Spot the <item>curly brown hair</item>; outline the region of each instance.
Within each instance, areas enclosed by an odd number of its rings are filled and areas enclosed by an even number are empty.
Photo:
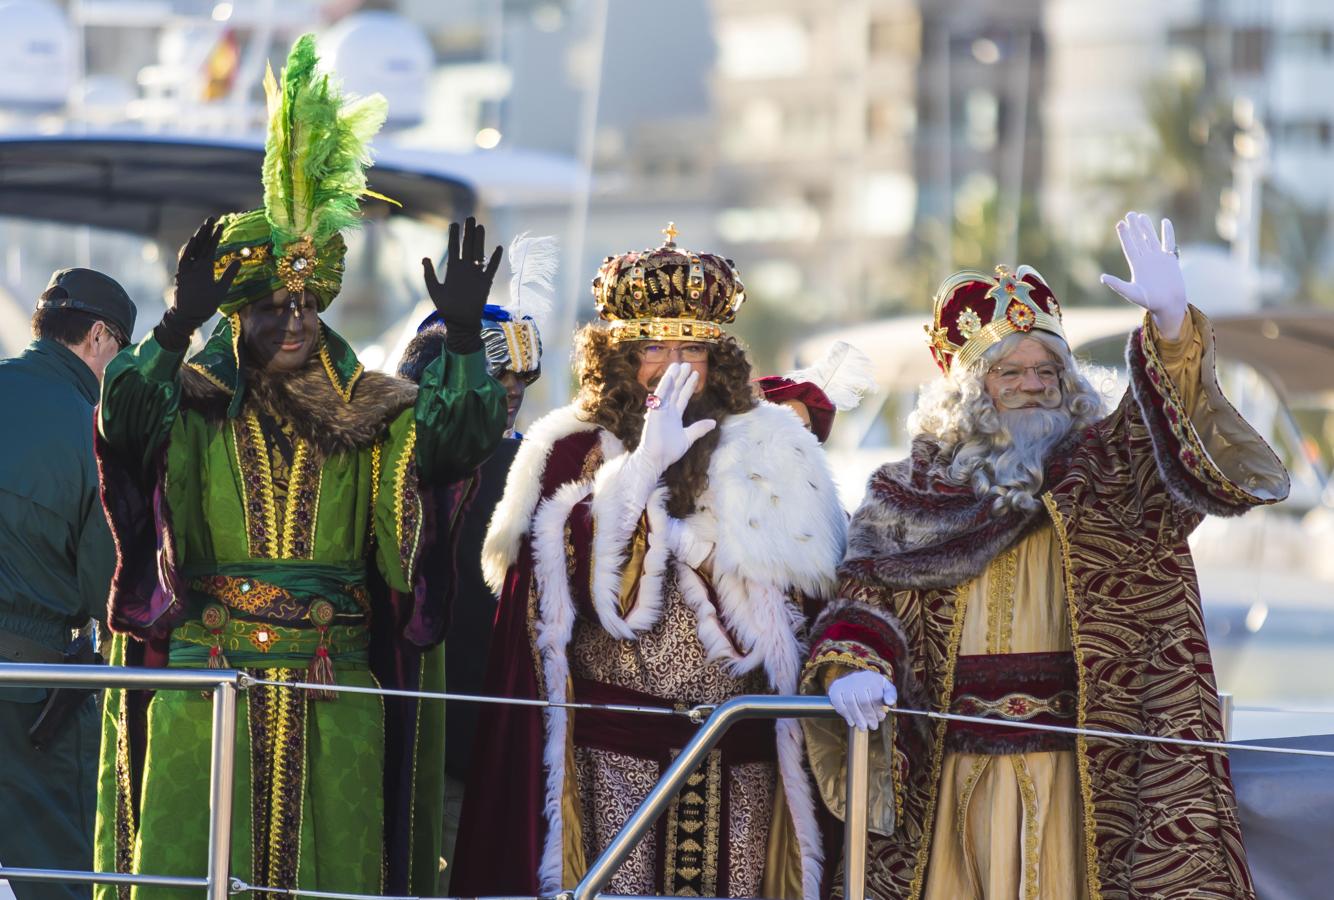
[[[613,343],[609,328],[603,323],[589,323],[575,335],[574,366],[579,385],[576,401],[582,417],[610,431],[629,450],[636,448],[643,428],[648,390],[638,382],[641,343],[632,341]],[[704,389],[689,402],[684,417],[686,424],[711,417],[721,425],[726,416],[750,411],[759,403],[751,384],[751,366],[744,349],[732,336],[724,336],[718,343],[709,345],[709,369]],[[694,443],[684,456],[667,470],[664,477],[669,490],[667,508],[670,515],[681,519],[695,511],[697,499],[708,485],[708,469],[711,457],[720,440],[721,428],[716,428]]]

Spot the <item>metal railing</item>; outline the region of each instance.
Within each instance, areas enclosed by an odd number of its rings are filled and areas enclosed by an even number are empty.
[[[730,726],[744,720],[759,718],[826,718],[839,716],[826,697],[819,696],[803,697],[779,696],[741,696],[728,701],[717,707],[669,766],[645,799],[627,820],[569,895],[572,900],[593,900],[604,896],[600,892],[665,810],[672,799]],[[845,900],[864,900],[866,845],[866,800],[869,781],[869,732],[849,727],[849,757],[847,765],[845,823]]]
[[[229,669],[151,669],[78,665],[0,663],[0,683],[49,687],[120,688],[146,690],[209,690],[213,694],[207,875],[203,877],[170,876],[0,867],[0,880],[149,886],[167,888],[204,888],[209,900],[226,900],[230,893],[252,890],[315,897],[362,897],[332,892],[285,890],[249,885],[230,876],[230,861],[237,693],[251,681],[244,673]],[[695,769],[731,726],[743,720],[761,718],[830,718],[838,715],[825,697],[746,696],[733,699],[713,709],[640,806],[593,864],[575,889],[556,895],[561,900],[592,900],[609,897],[600,893]],[[845,854],[847,900],[864,900],[866,799],[868,786],[869,733],[850,727],[847,775]]]
[[[203,877],[174,876],[0,867],[0,880],[148,886],[205,890],[207,900],[225,900],[231,894],[249,891],[334,900],[419,900],[248,884],[230,873],[237,693],[253,684],[276,684],[287,689],[369,693],[425,699],[554,707],[609,709],[629,714],[684,715],[701,726],[575,887],[551,898],[489,897],[478,900],[658,900],[650,896],[619,897],[601,893],[688,779],[729,728],[741,721],[762,718],[835,718],[839,715],[824,696],[741,696],[714,707],[706,705],[687,710],[650,707],[597,705],[289,682],[264,682],[236,669],[154,669],[77,665],[0,663],[0,684],[146,690],[205,690],[213,694],[209,792],[210,796],[207,872]],[[845,792],[844,888],[846,900],[865,900],[870,733],[849,727]],[[990,719],[926,710],[890,707],[887,714],[1008,727],[1105,739],[1232,751],[1334,758],[1334,751],[1249,745]]]
[[[114,688],[156,690],[210,690],[213,704],[209,790],[209,828],[207,874],[203,877],[186,877],[0,867],[0,878],[17,881],[136,885],[172,888],[205,888],[208,900],[228,900],[229,887],[237,695],[242,675],[237,670],[199,669],[151,669],[81,665],[0,663],[0,683],[53,688]]]

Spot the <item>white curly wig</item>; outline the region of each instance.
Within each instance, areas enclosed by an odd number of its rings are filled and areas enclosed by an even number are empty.
[[[1032,511],[1039,507],[1047,454],[1069,434],[1099,420],[1106,414],[1106,400],[1090,379],[1106,380],[1098,370],[1082,367],[1074,358],[1066,342],[1055,336],[1036,331],[1025,334],[1011,334],[987,350],[974,364],[965,369],[954,371],[924,388],[908,421],[910,432],[936,440],[943,452],[941,458],[948,461],[939,475],[953,484],[970,485],[979,497],[993,497],[992,512],[998,515],[1010,511]],[[999,409],[985,389],[986,371],[1013,353],[1020,343],[1029,336],[1039,341],[1063,370],[1059,385],[1050,387],[1043,401],[1052,407],[1020,410]]]

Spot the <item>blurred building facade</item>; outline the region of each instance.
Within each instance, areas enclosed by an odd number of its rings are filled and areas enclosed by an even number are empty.
[[[1210,143],[1232,173],[1217,195],[1203,199],[1217,210],[1196,237],[1228,241],[1245,264],[1258,265],[1258,245],[1267,212],[1262,185],[1269,185],[1305,213],[1321,219],[1334,210],[1334,93],[1317,88],[1334,78],[1334,5],[1322,0],[1125,0],[1111,5],[1081,0],[1048,0],[1042,20],[1049,48],[1050,85],[1045,104],[1047,163],[1042,193],[1048,221],[1067,223],[1073,238],[1087,245],[1101,237],[1093,232],[1110,213],[1107,180],[1166,172],[1181,161],[1182,147],[1165,146],[1144,97],[1155,85],[1200,91],[1198,121],[1191,123],[1185,154],[1196,153],[1206,162]],[[1316,238],[1318,257],[1326,257],[1327,225]],[[1275,243],[1274,249],[1291,256],[1306,252]]]
[[[796,1],[712,0],[720,60],[713,79],[720,133],[718,166],[720,190],[719,235],[733,255],[751,258],[752,279],[761,295],[804,308],[809,316],[856,317],[906,303],[920,305],[924,298],[905,297],[900,262],[909,251],[934,254],[944,269],[954,262],[948,228],[922,228],[924,221],[950,222],[958,193],[1022,195],[1041,182],[1041,126],[1036,107],[1045,83],[1039,0],[857,0],[826,6]]]
[[[671,218],[686,245],[719,247],[739,261],[755,306],[753,343],[775,342],[814,321],[847,320],[925,305],[922,272],[939,275],[978,259],[1031,260],[1034,228],[1084,253],[1109,246],[1109,222],[1129,196],[1123,185],[1151,181],[1162,136],[1144,97],[1156,80],[1196,81],[1206,102],[1227,108],[1203,150],[1223,172],[1221,183],[1184,181],[1178,192],[1204,194],[1198,240],[1229,241],[1257,268],[1268,184],[1295,198],[1308,217],[1328,216],[1334,193],[1334,94],[1314,88],[1334,74],[1334,5],[1325,0],[844,0],[682,0],[665,10],[654,0],[16,0],[65,15],[70,30],[58,39],[14,45],[8,55],[36,72],[43,61],[22,57],[34,45],[71,64],[54,75],[0,89],[0,118],[8,131],[60,128],[174,130],[226,136],[256,129],[263,116],[259,77],[298,32],[317,29],[331,61],[353,91],[386,90],[396,114],[383,140],[418,149],[500,156],[519,149],[559,155],[588,169],[588,197],[495,202],[486,211],[503,235],[525,229],[558,234],[565,248],[559,331],[588,316],[588,279],[604,255],[655,243]],[[4,286],[30,296],[43,253],[16,264],[10,252]],[[371,66],[364,42],[396,51]],[[143,253],[144,270],[164,265],[159,247]],[[162,279],[144,274],[143,284],[160,291]]]

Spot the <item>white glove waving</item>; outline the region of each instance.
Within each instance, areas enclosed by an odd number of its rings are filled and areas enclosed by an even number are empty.
[[[692,444],[716,427],[716,420],[704,419],[687,426],[683,425],[683,415],[699,381],[699,374],[688,365],[675,363],[668,366],[650,397],[640,442],[636,452],[660,472],[664,471],[683,456]]]
[[[838,678],[829,687],[828,696],[833,706],[850,726],[863,730],[876,730],[887,713],[884,707],[894,705],[897,700],[897,692],[892,682],[882,674],[872,671],[857,671]]]
[[[1177,339],[1187,311],[1186,287],[1181,270],[1174,230],[1171,221],[1165,218],[1161,221],[1161,234],[1156,233],[1148,216],[1132,211],[1116,224],[1116,231],[1131,272],[1130,283],[1104,272],[1100,281],[1130,302],[1151,312],[1162,336],[1169,340]]]

